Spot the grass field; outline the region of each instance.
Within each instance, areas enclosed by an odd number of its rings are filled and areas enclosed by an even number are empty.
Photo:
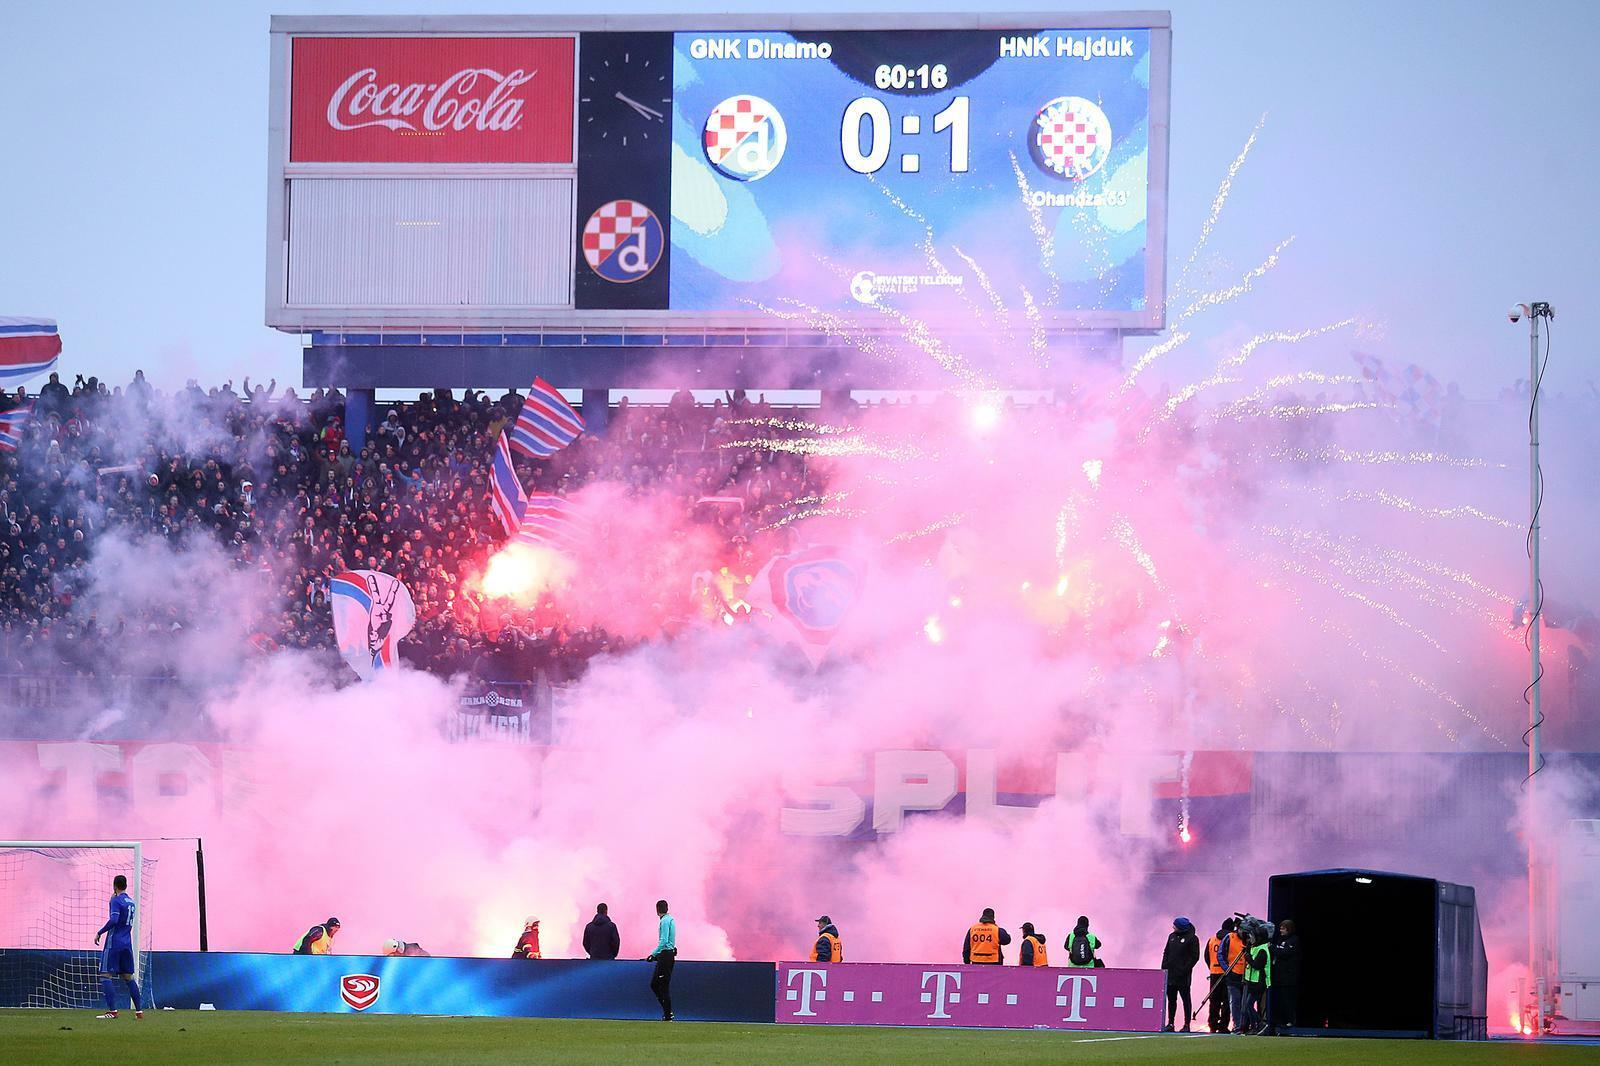
[[[0,1061],[19,1064],[92,1063],[279,1064],[291,1060],[343,1063],[519,1063],[546,1058],[572,1064],[664,1059],[700,1063],[805,1062],[924,1063],[931,1061],[1038,1062],[1070,1059],[1100,1064],[1165,1062],[1226,1063],[1269,1055],[1276,1064],[1459,1063],[1513,1063],[1600,1062],[1600,1050],[1590,1047],[1532,1046],[1508,1042],[1467,1044],[1405,1041],[1199,1037],[1082,1033],[932,1030],[394,1016],[309,1015],[154,1011],[138,1022],[128,1013],[113,1021],[98,1021],[87,1011],[0,1010]]]

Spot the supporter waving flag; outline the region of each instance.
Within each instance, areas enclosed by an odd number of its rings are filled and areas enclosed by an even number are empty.
[[[566,498],[546,493],[533,493],[528,500],[521,524],[515,538],[519,542],[563,552],[569,552],[575,549],[581,537],[577,508]]]
[[[574,441],[586,429],[584,419],[564,398],[559,391],[541,378],[535,378],[518,419],[511,431],[511,448],[519,454],[537,458],[548,457]]]
[[[52,319],[34,318],[0,317],[0,382],[20,381],[50,370],[57,362],[62,346],[56,322]]]
[[[20,443],[25,425],[31,417],[33,409],[31,402],[15,409],[0,414],[0,451],[15,451]]]
[[[491,474],[491,508],[499,519],[506,534],[510,536],[518,532],[527,503],[527,496],[514,470],[507,434],[503,432],[497,439]]]

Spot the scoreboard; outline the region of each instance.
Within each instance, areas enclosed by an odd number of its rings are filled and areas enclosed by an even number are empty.
[[[1055,330],[1153,331],[1164,327],[1169,21],[1164,11],[1066,15],[857,17],[697,16],[606,18],[273,18],[266,323],[290,331],[397,326],[470,330],[743,328],[779,322],[891,327],[906,315],[936,319],[960,308],[1003,306]]]

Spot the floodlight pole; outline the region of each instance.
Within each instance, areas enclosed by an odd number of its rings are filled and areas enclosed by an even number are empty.
[[[1530,404],[1530,517],[1529,538],[1530,586],[1527,604],[1531,676],[1529,688],[1528,770],[1526,785],[1529,915],[1529,965],[1535,993],[1534,1034],[1544,1034],[1547,983],[1543,895],[1538,841],[1537,775],[1541,767],[1541,662],[1542,596],[1540,566],[1539,404],[1540,400],[1539,319],[1553,317],[1549,303],[1533,303],[1529,306]]]

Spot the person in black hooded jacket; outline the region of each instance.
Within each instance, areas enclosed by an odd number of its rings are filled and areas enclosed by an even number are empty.
[[[1174,918],[1173,927],[1164,947],[1161,966],[1166,976],[1166,1022],[1162,1031],[1170,1032],[1175,1030],[1176,1002],[1181,998],[1185,1013],[1183,1032],[1191,1032],[1192,1014],[1191,992],[1192,972],[1199,960],[1200,946],[1192,922],[1184,917]]]
[[[585,928],[582,940],[583,947],[590,960],[613,960],[617,958],[620,948],[620,936],[617,928],[608,915],[608,907],[604,902],[596,906],[596,915]]]

